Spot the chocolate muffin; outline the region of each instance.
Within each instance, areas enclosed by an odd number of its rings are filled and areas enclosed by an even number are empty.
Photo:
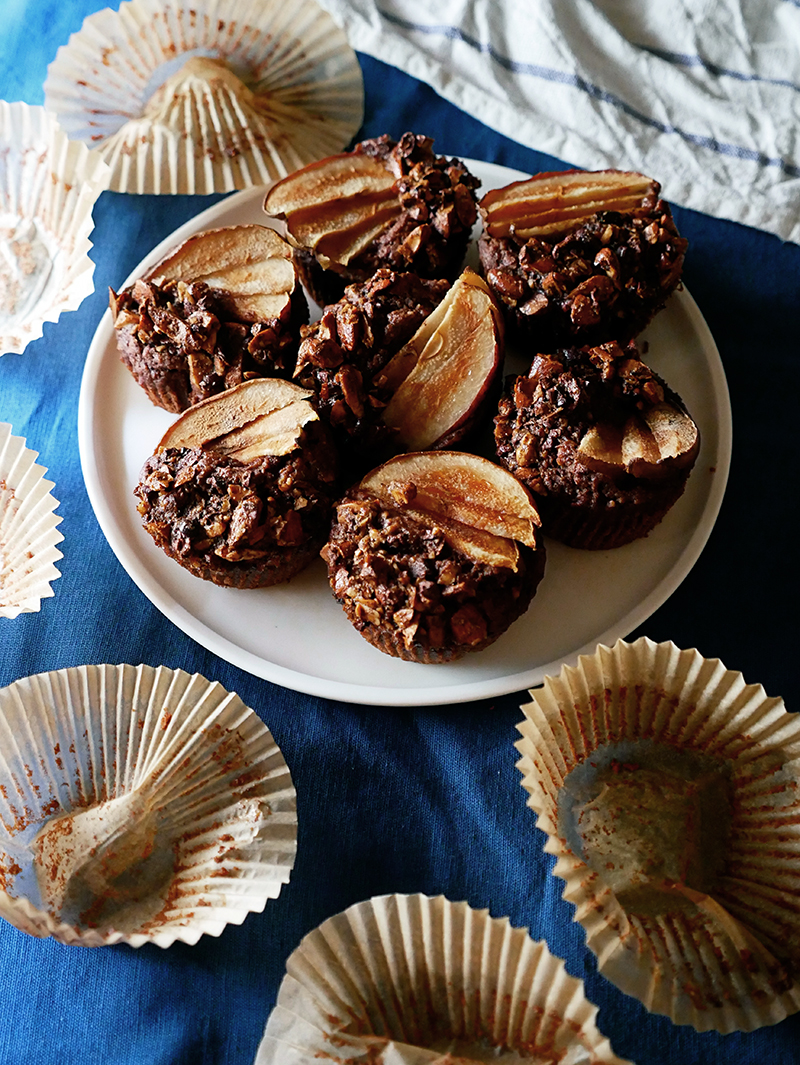
[[[660,198],[660,183],[639,174],[611,171],[588,173],[570,171],[563,174],[547,173],[488,193],[479,204],[485,227],[479,241],[479,255],[484,275],[503,308],[510,326],[523,342],[533,343],[537,352],[552,351],[559,347],[595,345],[614,339],[623,344],[640,333],[679,283],[687,242],[678,233],[668,204]]]
[[[263,587],[285,582],[305,568],[318,553],[327,536],[333,499],[333,474],[325,465],[326,448],[321,453],[305,450],[286,457],[267,457],[247,462],[199,449],[168,449],[147,459],[135,490],[143,526],[159,547],[193,574],[219,585],[243,588]]]
[[[476,190],[480,184],[460,160],[434,155],[431,138],[407,132],[396,142],[386,135],[359,143],[350,153],[334,156],[301,169],[276,184],[266,196],[264,207],[268,215],[285,219],[288,239],[295,247],[295,256],[305,285],[311,295],[321,306],[339,300],[348,284],[364,281],[383,267],[396,272],[411,271],[424,278],[446,278],[452,281],[459,272],[477,215]]]
[[[455,452],[433,452],[399,456],[367,477],[338,503],[329,540],[321,552],[327,564],[332,592],[359,633],[380,651],[411,662],[444,663],[490,646],[528,608],[544,572],[545,550],[537,530],[539,519],[527,493],[517,484],[508,490],[502,482],[507,473],[484,459]],[[482,482],[487,467],[495,470]]]
[[[333,502],[338,497],[337,458],[328,433],[309,403],[309,394],[291,383],[269,379],[255,379],[190,409],[166,432],[155,454],[146,461],[134,493],[144,527],[159,547],[193,574],[219,585],[247,588],[273,585],[290,579],[309,564],[327,539]]]
[[[536,355],[530,373],[513,380],[501,400],[494,425],[498,460],[533,492],[546,534],[571,546],[596,549],[614,548],[648,535],[682,494],[699,450],[699,432],[680,399],[640,358],[634,342],[624,348],[612,342],[593,348],[565,349],[553,355]]]
[[[294,380],[315,394],[315,405],[322,419],[329,424],[346,463],[357,475],[398,449],[396,435],[380,422],[380,417],[391,392],[378,386],[376,380],[394,355],[408,342],[446,294],[449,286],[446,280],[427,280],[410,273],[397,273],[382,268],[365,282],[348,286],[342,299],[326,308],[318,321],[303,327]]]
[[[143,277],[118,294],[110,289],[110,304],[120,358],[154,404],[174,413],[179,411],[254,377],[290,377],[295,363],[301,325],[308,321],[308,305],[293,263],[291,249],[276,232],[259,226],[242,226],[208,231],[191,238],[174,250]]]

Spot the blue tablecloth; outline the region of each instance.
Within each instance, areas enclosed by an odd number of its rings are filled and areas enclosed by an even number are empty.
[[[528,927],[581,978],[617,1054],[643,1065],[800,1062],[800,1017],[745,1035],[697,1034],[651,1014],[602,978],[545,854],[513,762],[521,692],[467,705],[399,709],[341,704],[289,691],[251,676],[199,647],[156,610],[128,577],[103,537],[83,485],[77,439],[77,407],[85,353],[106,305],[107,286],[117,286],[156,243],[214,199],[182,197],[141,197],[105,192],[94,209],[95,292],[19,354],[0,358],[0,418],[39,452],[63,506],[61,575],[40,612],[0,621],[0,686],[33,673],[85,663],[158,663],[202,674],[237,692],[267,723],[286,757],[299,794],[299,852],[291,882],[265,912],[194,946],[83,949],[32,938],[0,921],[0,970],[3,974],[0,1064],[246,1065],[252,1061],[290,952],[309,929],[358,900],[393,892],[443,893]],[[726,369],[734,416],[734,449],[728,490],[714,531],[696,566],[673,596],[635,634],[697,648],[785,699],[790,711],[800,707],[797,664],[796,484],[798,465],[798,288],[800,249],[762,232],[677,209],[677,223],[691,243],[684,278],[714,334]],[[561,164],[502,137],[442,100],[430,88],[376,60],[360,55],[367,87],[363,136],[425,131],[440,152],[497,162],[531,172]],[[0,38],[0,97],[42,104],[47,63],[99,0],[4,0]]]

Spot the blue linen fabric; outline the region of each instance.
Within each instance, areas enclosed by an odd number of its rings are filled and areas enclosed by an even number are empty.
[[[286,757],[298,791],[299,851],[291,881],[265,911],[193,946],[84,949],[32,938],[0,921],[0,970],[3,974],[0,1065],[135,1065],[250,1065],[290,953],[307,931],[354,902],[392,891],[444,894],[531,928],[585,985],[617,1054],[643,1065],[749,1065],[800,1061],[800,1017],[747,1035],[698,1034],[649,1013],[601,977],[556,879],[515,770],[515,728],[526,693],[436,708],[353,706],[295,693],[250,676],[200,647],[166,620],[136,588],[104,540],[83,485],[77,441],[77,408],[84,357],[106,304],[107,286],[117,286],[156,243],[216,198],[129,196],[106,192],[94,208],[95,292],[24,351],[0,358],[0,417],[37,449],[63,505],[61,575],[39,613],[0,620],[0,686],[33,673],[85,663],[146,663],[196,671],[238,693],[266,722]],[[634,634],[696,647],[798,708],[796,524],[799,248],[762,233],[686,210],[676,212],[678,225],[691,242],[684,276],[717,341],[729,380],[734,416],[735,443],[729,485],[716,527],[697,565],[670,599]],[[497,162],[530,172],[563,164],[507,140],[440,99],[427,87],[379,61],[360,56],[367,90],[362,137],[413,130],[432,135],[440,152]],[[3,0],[0,42],[0,97],[42,104],[46,66],[99,0]]]

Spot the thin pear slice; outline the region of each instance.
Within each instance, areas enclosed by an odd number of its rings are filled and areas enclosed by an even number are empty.
[[[353,153],[342,153],[310,164],[278,181],[267,193],[264,202],[264,211],[272,217],[287,218],[292,214],[313,205],[324,205],[328,202],[367,195],[394,188],[395,176],[378,159],[367,154]]]
[[[687,413],[667,403],[657,405],[643,415],[629,418],[623,428],[602,422],[588,430],[580,442],[577,451],[577,457],[588,468],[611,474],[623,472],[642,478],[656,478],[667,475],[671,471],[685,468],[694,462],[699,448],[699,433],[696,425]]]
[[[264,456],[288,454],[297,447],[304,427],[318,418],[309,400],[313,393],[289,382],[267,378],[257,378],[201,402],[185,411],[165,433],[158,446],[159,451],[169,448],[200,448],[232,456],[243,461]]]
[[[328,267],[333,263],[345,266],[382,232],[400,213],[401,208],[395,187],[395,177],[380,160],[366,154],[344,153],[312,164],[279,181],[267,194],[263,206],[267,214],[285,220],[287,238],[294,246],[315,251]]]
[[[231,302],[236,319],[240,322],[263,323],[282,316],[287,303],[286,295],[268,294],[237,294]]]
[[[624,428],[621,443],[621,455],[623,464],[627,470],[632,472],[636,469],[644,470],[650,467],[658,467],[661,457],[657,444],[645,421],[637,416],[628,420]]]
[[[316,204],[291,214],[291,237],[304,247],[315,247],[322,238],[330,237],[340,232],[384,222],[398,213],[396,196],[390,188],[376,195],[339,199]]]
[[[233,312],[243,321],[263,321],[279,317],[287,306],[298,284],[291,248],[279,234],[267,227],[256,225],[243,225],[210,230],[194,235],[174,249],[148,272],[146,279],[157,284],[173,281],[203,282],[212,289],[226,296]]]
[[[382,387],[395,391],[409,375],[414,368],[422,351],[437,332],[442,343],[443,339],[439,331],[442,322],[448,311],[448,302],[446,296],[424,320],[412,338],[388,363],[376,382]]]
[[[333,231],[322,235],[315,245],[315,251],[322,265],[326,268],[331,264],[337,264],[345,266],[372,243],[388,226],[399,213],[395,204],[391,204],[372,214],[366,214],[355,224],[345,229]]]
[[[651,178],[637,172],[606,170],[595,172],[573,171],[543,173],[488,192],[479,203],[485,228],[491,237],[503,238],[512,235],[524,241],[532,237],[546,237],[574,228],[600,211],[629,212],[640,207],[648,195],[657,192],[659,186]]]
[[[276,291],[285,293],[291,290],[292,284],[291,261],[283,257],[264,260],[250,264],[233,265],[225,269],[202,275],[202,280],[211,287],[228,289],[232,295],[248,297]]]
[[[303,429],[308,423],[319,420],[308,400],[298,400],[285,407],[260,415],[251,421],[217,439],[213,447],[214,451],[237,458],[241,463],[267,456],[281,456],[289,454],[298,446]]]
[[[423,524],[429,524],[433,516],[437,525],[442,531],[446,540],[451,546],[479,563],[518,570],[519,560],[519,549],[516,541],[505,536],[500,536],[455,520],[445,518],[407,505],[402,511],[413,519]]]
[[[608,423],[601,423],[592,427],[585,433],[578,446],[577,456],[582,464],[591,469],[601,472],[611,473],[620,471],[624,466],[622,455],[622,428]]]
[[[699,431],[693,419],[685,412],[665,403],[656,406],[645,414],[645,419],[660,454],[661,461],[672,461],[675,465],[684,466],[694,461],[699,445]]]
[[[451,288],[445,298],[403,349],[387,365],[384,378],[398,384],[383,414],[385,424],[397,430],[408,450],[425,450],[452,436],[459,428],[468,424],[499,372],[502,358],[502,320],[486,283],[468,268]]]
[[[471,454],[453,451],[410,452],[396,457],[371,472],[360,483],[359,490],[378,499],[385,505],[402,508],[406,506],[431,515],[438,520],[456,522],[493,535],[518,541],[532,547],[536,546],[539,515],[528,491],[507,471],[484,458]]]

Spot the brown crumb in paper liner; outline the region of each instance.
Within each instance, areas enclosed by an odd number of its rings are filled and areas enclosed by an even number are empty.
[[[492,919],[487,912],[438,897],[390,895],[365,901],[330,919],[306,936],[292,955],[256,1059],[256,1065],[300,1065],[312,1060],[340,1065],[467,1065],[483,1061],[507,1065],[624,1065],[594,1024],[597,1009],[585,999],[582,982],[568,975],[561,960],[552,956],[543,942],[534,942],[525,929],[513,929],[507,919]]]
[[[715,660],[644,639],[600,648],[533,692],[520,727],[519,766],[538,825],[548,836],[544,849],[558,857],[554,873],[566,881],[563,897],[574,905],[601,973],[652,1011],[701,1030],[750,1030],[779,1021],[800,1008],[800,762],[800,719],[788,713],[782,703]]]
[[[105,665],[76,667],[25,678],[0,691],[0,916],[32,935],[52,936],[66,943],[94,947],[124,941],[135,947],[151,941],[164,948],[176,940],[194,944],[203,934],[219,935],[228,923],[241,923],[249,912],[260,912],[289,879],[296,847],[295,793],[286,763],[264,724],[238,697],[199,676],[162,668]]]

